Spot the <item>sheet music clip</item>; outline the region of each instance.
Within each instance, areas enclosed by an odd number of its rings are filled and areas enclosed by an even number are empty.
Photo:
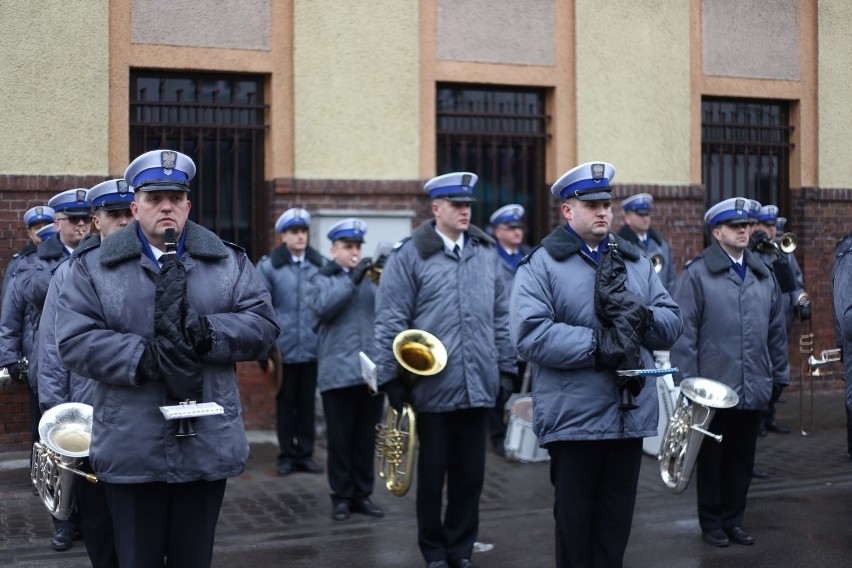
[[[186,418],[194,418],[204,416],[216,415],[225,413],[223,407],[214,402],[198,403],[194,401],[185,401],[176,405],[162,406],[159,407],[166,420],[170,420]]]
[[[362,351],[359,354],[362,377],[370,390],[371,394],[376,394],[378,391],[378,376],[377,367],[373,361]]]

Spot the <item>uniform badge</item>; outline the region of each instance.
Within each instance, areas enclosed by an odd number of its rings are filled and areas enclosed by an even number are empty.
[[[744,199],[737,199],[735,202],[735,209],[737,213],[741,215],[745,209],[746,205],[746,203]]]
[[[600,163],[594,163],[591,165],[591,169],[592,177],[593,181],[598,182],[604,178],[605,168],[604,164]]]
[[[35,215],[37,216],[41,216],[44,214],[43,209],[41,206],[35,208]]]
[[[353,222],[353,230],[357,232],[361,232],[361,227],[362,225],[360,221],[356,220],[354,221]]]
[[[463,174],[461,182],[461,186],[466,189],[469,189],[470,185],[471,177],[473,177],[469,174]]]
[[[176,162],[177,156],[176,152],[170,151],[162,151],[161,154],[161,165],[164,171],[165,175],[171,175],[176,166]]]
[[[124,196],[128,193],[128,185],[124,179],[116,180],[116,190],[119,195]]]
[[[76,198],[75,196],[76,201],[78,201],[85,202],[86,200],[87,190],[83,189],[78,189],[76,192]]]

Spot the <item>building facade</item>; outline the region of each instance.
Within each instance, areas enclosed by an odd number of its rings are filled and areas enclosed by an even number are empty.
[[[547,188],[563,172],[581,162],[600,158],[616,165],[616,198],[643,191],[655,195],[654,224],[671,242],[677,271],[703,248],[702,214],[711,203],[737,194],[778,205],[798,240],[797,257],[813,302],[816,349],[833,347],[829,274],[834,243],[852,229],[852,162],[843,155],[852,115],[847,86],[852,84],[852,5],[842,0],[689,0],[681,2],[614,0],[378,0],[370,2],[335,0],[100,0],[88,2],[5,0],[0,5],[0,125],[0,269],[26,241],[20,214],[60,191],[120,176],[132,156],[157,147],[173,147],[194,156],[199,170],[191,192],[192,218],[244,247],[255,261],[272,246],[272,222],[286,208],[302,205],[326,220],[348,214],[389,221],[390,233],[410,228],[430,215],[422,181],[438,174],[465,168],[480,175],[473,215],[481,225],[498,206],[518,201],[527,207],[531,244],[547,234],[559,218]],[[273,427],[274,400],[253,364],[239,369],[246,422],[249,428]],[[27,446],[26,392],[12,385],[0,388],[0,402],[7,411],[0,450]],[[314,245],[325,252],[324,235],[316,233]],[[798,361],[796,327],[790,353]],[[617,206],[614,229],[621,225]]]

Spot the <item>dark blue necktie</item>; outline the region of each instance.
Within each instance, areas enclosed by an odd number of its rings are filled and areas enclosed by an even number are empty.
[[[746,273],[746,267],[744,263],[740,263],[734,262],[732,260],[733,267],[735,271],[739,276],[742,280],[744,280]]]

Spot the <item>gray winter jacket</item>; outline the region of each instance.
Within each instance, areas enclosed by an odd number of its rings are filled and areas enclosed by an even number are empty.
[[[657,435],[658,403],[653,381],[649,379],[635,400],[639,407],[631,411],[620,411],[615,371],[608,369],[596,370],[594,353],[597,347],[593,330],[604,328],[596,314],[594,301],[596,265],[582,249],[578,238],[560,225],[517,268],[511,296],[511,331],[519,356],[534,365],[532,377],[534,418],[534,430],[541,446],[558,441],[619,439]],[[627,267],[627,287],[645,300],[653,319],[644,335],[640,355],[645,368],[654,368],[653,350],[667,350],[681,332],[683,325],[678,307],[664,287],[649,261],[633,245],[618,237],[614,237]]]
[[[460,260],[446,250],[433,221],[427,221],[414,230],[410,239],[402,241],[390,256],[383,271],[376,299],[376,359],[380,385],[399,376],[400,368],[392,353],[392,342],[399,332],[412,328],[424,330],[436,336],[448,351],[448,361],[444,370],[435,375],[416,379],[412,392],[412,403],[418,412],[446,412],[470,408],[493,408],[498,393],[500,372],[518,373],[508,333],[507,293],[498,274],[502,268],[492,239],[474,225],[466,232],[466,241]]]
[[[309,246],[306,250],[304,262],[297,266],[292,261],[290,253],[286,246],[282,244],[258,262],[257,267],[260,277],[270,294],[281,332],[276,342],[281,353],[284,364],[291,364],[313,362],[317,360],[317,339],[314,327],[313,317],[306,303],[305,294],[309,281],[325,263],[325,259],[315,250]]]
[[[70,266],[74,259],[73,257],[60,263],[53,272],[52,278],[44,304],[38,329],[38,360],[37,375],[39,402],[42,412],[62,403],[74,402],[92,405],[96,382],[90,379],[71,372],[66,368],[60,359],[56,344],[55,328],[56,314],[56,302]],[[94,233],[86,236],[75,251],[76,255],[91,246],[97,246],[100,242],[100,236]]]
[[[37,325],[36,318],[39,311],[25,300],[20,281],[16,276],[16,269],[10,276],[3,294],[2,307],[0,311],[0,368],[19,361],[24,356],[29,361],[34,361],[38,358],[33,352],[33,346]],[[30,373],[28,379],[30,389],[35,393],[38,387],[34,373]],[[30,251],[18,258],[36,255],[34,246]]]
[[[840,335],[843,358],[846,400],[846,408],[852,410],[852,243],[847,247],[841,248],[835,257],[833,283],[833,298],[834,316]]]
[[[175,438],[176,424],[165,420],[158,407],[167,403],[165,383],[141,381],[136,371],[146,343],[153,338],[155,278],[160,268],[143,251],[136,221],[76,257],[59,293],[56,314],[56,337],[60,357],[71,371],[96,380],[90,462],[99,478],[110,483],[183,482],[220,479],[238,475],[244,471],[249,449],[243,425],[235,362],[253,360],[273,343],[279,332],[268,294],[243,250],[219,239],[215,234],[192,222],[185,224],[185,251],[179,260],[187,272],[187,299],[198,313],[207,317],[212,338],[211,349],[202,357],[203,391],[202,402],[216,402],[224,408],[224,414],[194,418],[195,437]]]
[[[758,256],[746,250],[743,258],[748,268],[745,279],[741,279],[732,267],[732,259],[715,243],[704,250],[704,254],[686,265],[675,285],[673,296],[682,309],[685,330],[671,350],[671,364],[681,370],[674,378],[676,383],[688,377],[703,377],[719,381],[734,389],[739,397],[737,409],[766,410],[770,399],[773,383],[790,384],[786,328],[780,289],[770,270]]]
[[[318,340],[318,375],[317,382],[320,392],[347,387],[362,385],[367,388],[362,378],[358,351],[362,351],[372,358],[374,354],[375,342],[374,324],[376,284],[366,278],[356,286],[349,275],[336,262],[329,262],[311,280],[308,287],[307,302],[315,318]]]

